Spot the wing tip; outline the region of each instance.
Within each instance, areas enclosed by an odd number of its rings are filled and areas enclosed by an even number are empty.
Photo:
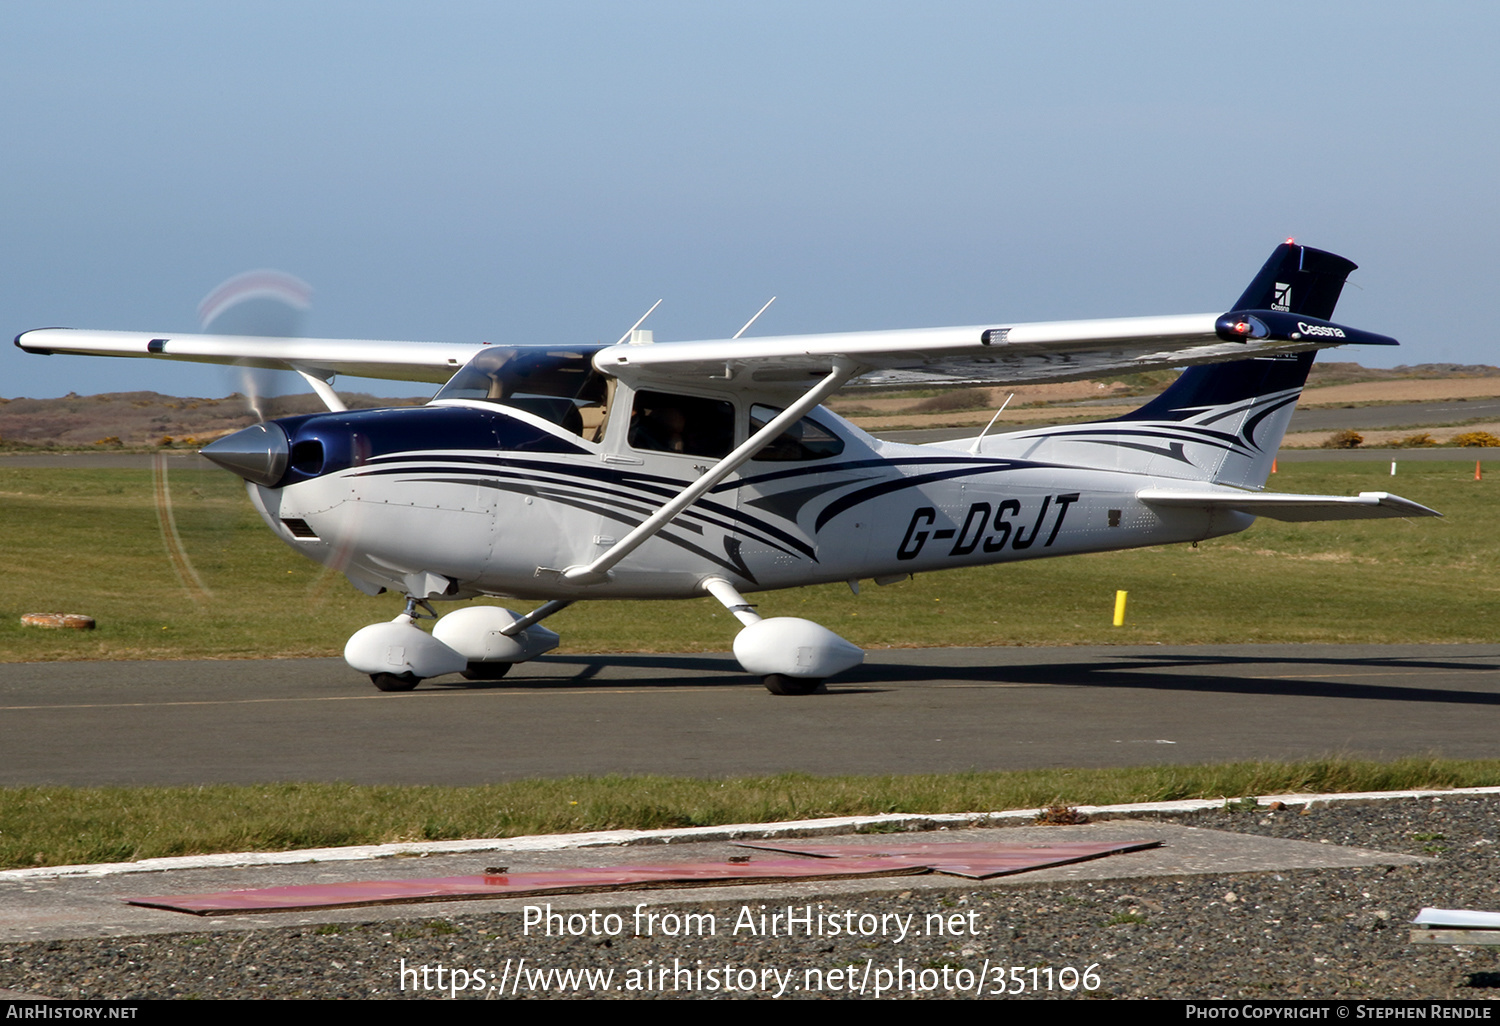
[[[15,346],[25,352],[37,355],[53,355],[55,351],[49,348],[44,348],[26,345],[22,340],[28,335],[36,332],[49,331],[64,331],[73,329],[63,326],[50,326],[40,328],[28,329],[17,334],[12,341]]]

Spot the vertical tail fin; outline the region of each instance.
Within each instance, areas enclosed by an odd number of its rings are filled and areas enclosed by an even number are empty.
[[[1189,368],[1156,399],[1118,421],[1170,425],[1177,431],[1204,433],[1195,451],[1208,459],[1187,464],[1152,466],[1152,472],[1244,487],[1263,488],[1316,354],[1310,351]],[[1341,256],[1289,242],[1279,245],[1234,306],[1233,310],[1277,310],[1330,320],[1348,274],[1358,266]],[[1173,447],[1185,457],[1184,446]]]
[[[1331,319],[1347,276],[1358,266],[1344,258],[1328,252],[1296,245],[1290,241],[1278,247],[1231,310],[1280,310],[1326,320]]]
[[[1147,469],[1149,473],[1251,488],[1263,488],[1316,354],[1311,351],[1188,368],[1166,391],[1145,406],[1114,421],[1171,439],[1165,452]]]

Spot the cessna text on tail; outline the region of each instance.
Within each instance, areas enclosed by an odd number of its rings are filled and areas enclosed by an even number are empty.
[[[251,500],[274,532],[305,556],[341,570],[362,592],[400,591],[409,599],[401,617],[364,628],[347,641],[345,659],[388,691],[454,672],[488,680],[553,647],[559,638],[539,621],[578,600],[714,596],[744,624],[733,644],[738,661],[777,694],[803,693],[863,660],[861,650],[811,620],[756,615],[744,593],[825,582],[900,579],[915,572],[1197,540],[1244,530],[1257,516],[1303,520],[1436,515],[1423,506],[1382,492],[1345,497],[1269,493],[1262,488],[1317,349],[1346,344],[1395,345],[1391,338],[1330,322],[1351,261],[1290,242],[1279,247],[1229,313],[653,344],[639,331],[621,345],[557,347],[292,339],[38,329],[15,340],[26,352],[88,354],[242,364],[296,370],[317,390],[330,412],[263,423],[213,442],[202,454],[245,479]],[[1125,417],[924,445],[881,442],[818,405],[842,387],[1056,381],[1171,366],[1190,368],[1159,397]],[[338,373],[446,383],[426,407],[348,412],[328,382]],[[432,602],[501,595],[531,608],[523,615],[493,606],[465,606],[438,618],[430,634],[417,624]]]

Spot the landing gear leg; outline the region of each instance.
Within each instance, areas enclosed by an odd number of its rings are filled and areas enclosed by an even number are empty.
[[[427,618],[437,620],[439,616],[429,602],[425,599],[421,599],[408,595],[404,610],[403,615],[414,621],[424,618],[418,610],[419,605],[427,614]]]
[[[701,585],[745,625],[735,638],[734,651],[736,658],[747,671],[762,676],[765,687],[775,695],[805,695],[821,691],[826,678],[860,664],[864,658],[862,650],[823,627],[806,619],[787,617],[762,618],[728,581],[722,578],[710,577]]]

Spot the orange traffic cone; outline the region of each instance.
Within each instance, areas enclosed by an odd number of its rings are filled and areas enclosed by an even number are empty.
[[[1474,476],[1474,480],[1478,481],[1482,480],[1481,473],[1481,461],[1476,460],[1476,464]]]

